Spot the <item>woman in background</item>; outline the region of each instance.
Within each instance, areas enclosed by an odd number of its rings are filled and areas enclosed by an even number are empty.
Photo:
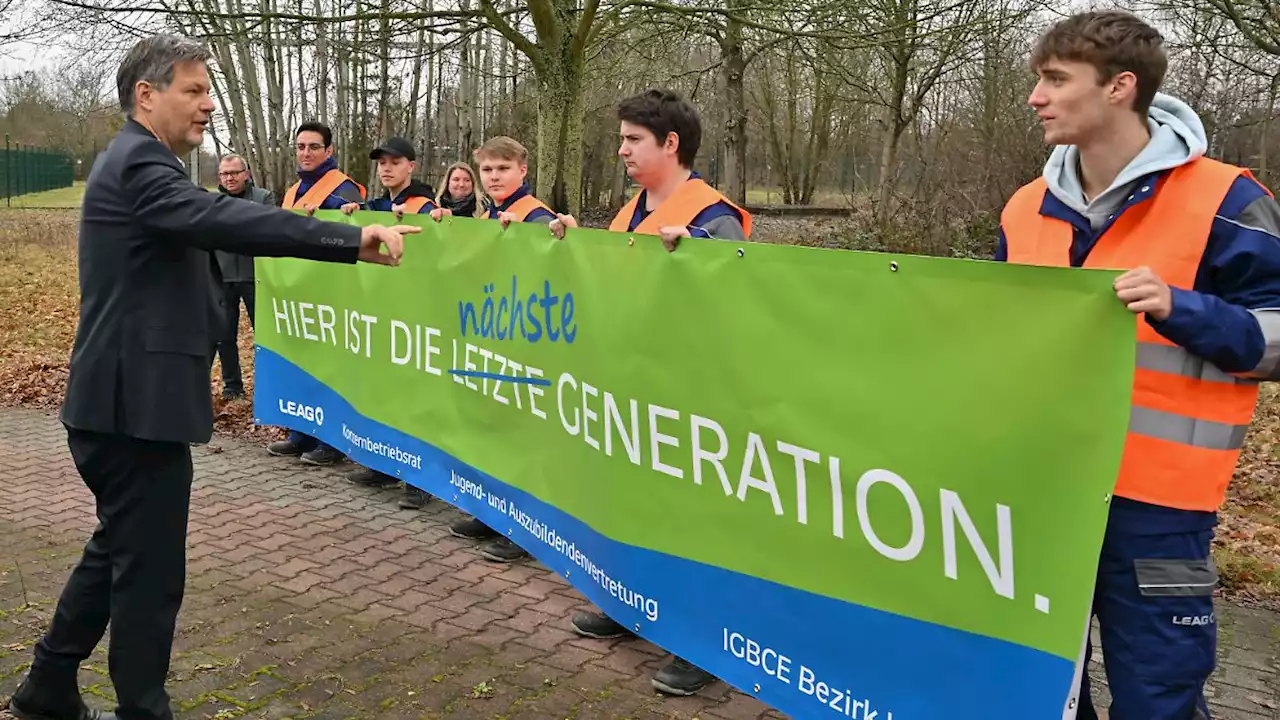
[[[477,217],[486,217],[489,199],[485,194],[477,174],[471,166],[464,162],[456,162],[448,168],[438,187],[443,188],[436,204],[443,209],[450,210],[449,214],[456,216]]]

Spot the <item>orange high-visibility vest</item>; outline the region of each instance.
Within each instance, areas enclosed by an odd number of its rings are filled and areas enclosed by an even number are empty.
[[[416,196],[408,198],[403,205],[404,213],[417,213],[429,202],[428,198],[420,196]]]
[[[1258,383],[1227,373],[1161,336],[1140,316],[1136,317],[1137,343],[1131,414],[1115,495],[1161,506],[1189,510],[1216,511],[1223,501],[1258,399]],[[1230,187],[1239,176],[1253,177],[1248,170],[1201,157],[1168,173],[1151,199],[1127,208],[1095,243],[1083,267],[1126,270],[1147,265],[1169,286],[1192,290],[1216,214]],[[1069,222],[1039,214],[1047,187],[1042,177],[1016,192],[1002,212],[1001,223],[1006,239],[1009,263],[1068,267],[1074,229]]]
[[[514,215],[517,221],[524,222],[529,215],[535,210],[541,208],[553,213],[550,207],[530,194],[526,194],[515,202],[508,208],[504,212]]]
[[[728,204],[740,213],[745,236],[749,239],[752,231],[752,218],[749,213],[732,202],[700,178],[691,178],[679,186],[676,192],[656,208],[633,230],[628,227],[634,215],[642,193],[637,193],[618,213],[609,226],[610,231],[625,232],[632,231],[644,234],[657,234],[662,227],[673,226],[682,227],[689,226],[700,213],[719,202]]]
[[[302,183],[296,182],[287,189],[281,206],[286,209],[292,209],[296,207],[310,206],[319,207],[328,196],[350,178],[337,169],[332,169],[314,183],[300,199],[296,197],[297,191]],[[352,180],[359,190],[362,201],[366,197],[366,190],[364,186]]]

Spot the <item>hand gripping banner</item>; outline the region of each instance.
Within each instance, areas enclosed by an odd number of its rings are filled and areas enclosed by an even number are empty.
[[[1022,720],[1074,716],[1074,688],[1102,538],[1129,415],[1136,323],[1111,291],[1112,272],[1015,266],[986,262],[690,239],[668,254],[656,237],[582,229],[556,241],[543,225],[408,216],[424,230],[408,237],[401,267],[257,259],[256,421],[309,433],[370,466],[453,504],[509,537],[625,627],[794,717],[905,720],[951,717]],[[390,214],[320,212],[319,216],[359,224],[391,221]]]

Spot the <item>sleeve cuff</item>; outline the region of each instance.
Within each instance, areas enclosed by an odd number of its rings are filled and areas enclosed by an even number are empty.
[[[1206,310],[1205,305],[1199,293],[1171,287],[1172,310],[1168,318],[1162,321],[1155,320],[1148,314],[1144,316],[1149,326],[1173,342],[1183,344],[1178,339],[1193,331]]]

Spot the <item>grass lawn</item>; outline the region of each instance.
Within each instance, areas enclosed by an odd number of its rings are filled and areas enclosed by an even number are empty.
[[[748,187],[747,192],[747,204],[752,205],[784,205],[784,197],[780,187]],[[850,206],[850,197],[845,193],[839,191],[827,189],[815,190],[813,198],[807,205],[825,207],[846,208]]]
[[[77,277],[75,241],[78,213],[73,210],[0,210],[0,306],[6,309],[0,316],[0,404],[55,408],[60,404],[65,382],[66,367],[77,318]],[[1237,600],[1260,601],[1280,607],[1280,385],[1267,384],[1264,389],[1227,502],[1222,512],[1214,549],[1223,580],[1223,592]],[[254,426],[251,401],[225,402],[215,399],[217,432],[264,441],[280,437],[279,429]],[[253,370],[252,333],[242,313],[240,352],[247,392],[252,393]],[[220,393],[220,370],[211,372],[211,392]],[[781,242],[794,234],[779,227],[773,231]]]
[[[55,189],[36,193],[31,193],[10,198],[5,202],[0,204],[0,209],[11,207],[16,208],[79,208],[82,203],[85,186],[85,182],[76,182],[71,187]]]

